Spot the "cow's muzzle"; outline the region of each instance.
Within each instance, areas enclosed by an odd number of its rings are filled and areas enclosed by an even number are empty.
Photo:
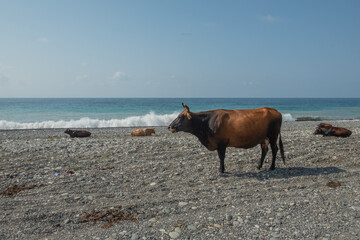
[[[170,126],[169,125],[168,130],[171,131],[173,133],[177,132],[176,131],[176,129],[175,129]]]

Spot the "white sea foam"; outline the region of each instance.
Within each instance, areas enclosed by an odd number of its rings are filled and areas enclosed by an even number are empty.
[[[295,119],[294,119],[292,115],[289,113],[284,113],[283,115],[282,113],[283,121],[289,122],[297,120]]]
[[[53,128],[95,128],[118,127],[124,127],[147,126],[167,126],[177,117],[178,113],[158,115],[153,112],[147,114],[142,116],[133,116],[123,119],[117,119],[105,120],[97,119],[83,118],[76,120],[72,120],[66,121],[62,120],[56,121],[45,121],[39,122],[23,123],[10,121],[0,120],[0,129],[30,129]]]

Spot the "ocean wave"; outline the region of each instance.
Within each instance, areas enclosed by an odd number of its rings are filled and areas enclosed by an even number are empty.
[[[165,114],[159,115],[153,112],[147,114],[142,116],[133,116],[122,119],[112,119],[108,120],[96,119],[92,119],[87,117],[81,118],[77,120],[72,120],[64,121],[66,120],[52,121],[26,122],[25,123],[12,121],[0,120],[0,129],[6,130],[9,129],[34,129],[57,128],[96,128],[119,127],[136,127],[145,126],[143,127],[152,126],[167,126],[177,117],[179,113]],[[283,119],[284,122],[303,121],[309,121],[332,120],[323,118],[311,116],[299,116],[295,117],[288,113],[282,113]],[[347,119],[343,121],[353,120],[354,121],[359,121],[359,117],[354,119]],[[339,119],[332,119],[335,120],[341,120]]]
[[[26,123],[16,122],[10,121],[0,120],[0,129],[32,129],[55,128],[95,128],[118,127],[125,127],[148,126],[167,126],[177,117],[179,113],[175,113],[169,114],[158,115],[153,112],[147,114],[142,116],[132,116],[127,118],[121,119],[113,119],[109,120],[93,119],[87,118],[87,117],[76,120],[71,120],[67,121],[63,120],[55,121],[47,121]]]
[[[295,119],[294,119],[292,115],[289,113],[284,113],[283,115],[282,113],[283,121],[287,122],[291,122],[297,120]]]

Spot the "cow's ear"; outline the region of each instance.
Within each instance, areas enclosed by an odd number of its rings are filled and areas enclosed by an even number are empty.
[[[182,105],[186,110],[190,112],[189,108],[186,104],[182,103]]]

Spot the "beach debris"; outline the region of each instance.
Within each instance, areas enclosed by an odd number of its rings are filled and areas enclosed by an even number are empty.
[[[142,212],[138,212],[135,207],[129,207],[125,209],[118,205],[117,209],[113,208],[108,210],[98,211],[94,211],[90,213],[84,213],[79,220],[79,223],[91,222],[95,222],[100,221],[104,222],[101,227],[104,228],[109,228],[111,227],[115,224],[120,221],[125,221],[138,222],[138,221],[135,216],[138,214],[143,214]]]
[[[331,188],[337,188],[341,186],[341,183],[340,182],[335,180],[336,181],[329,181],[326,185]]]
[[[44,184],[38,185],[26,185],[24,184],[19,186],[17,185],[13,185],[4,190],[1,194],[3,197],[7,196],[11,196],[20,193],[22,191],[45,186]]]
[[[55,177],[61,175],[59,173],[55,173],[54,175]]]
[[[67,174],[74,174],[74,171],[70,170],[66,171]]]
[[[113,166],[108,166],[106,167],[101,168],[98,170],[107,170],[112,169],[115,167]]]
[[[155,128],[147,128],[145,129],[136,129],[135,131],[131,132],[131,135],[134,136],[151,136],[152,133],[156,134],[155,133]]]
[[[92,134],[88,131],[84,130],[72,130],[68,128],[69,129],[66,129],[64,133],[65,133],[69,134],[71,138],[79,138],[90,137],[91,135]]]

